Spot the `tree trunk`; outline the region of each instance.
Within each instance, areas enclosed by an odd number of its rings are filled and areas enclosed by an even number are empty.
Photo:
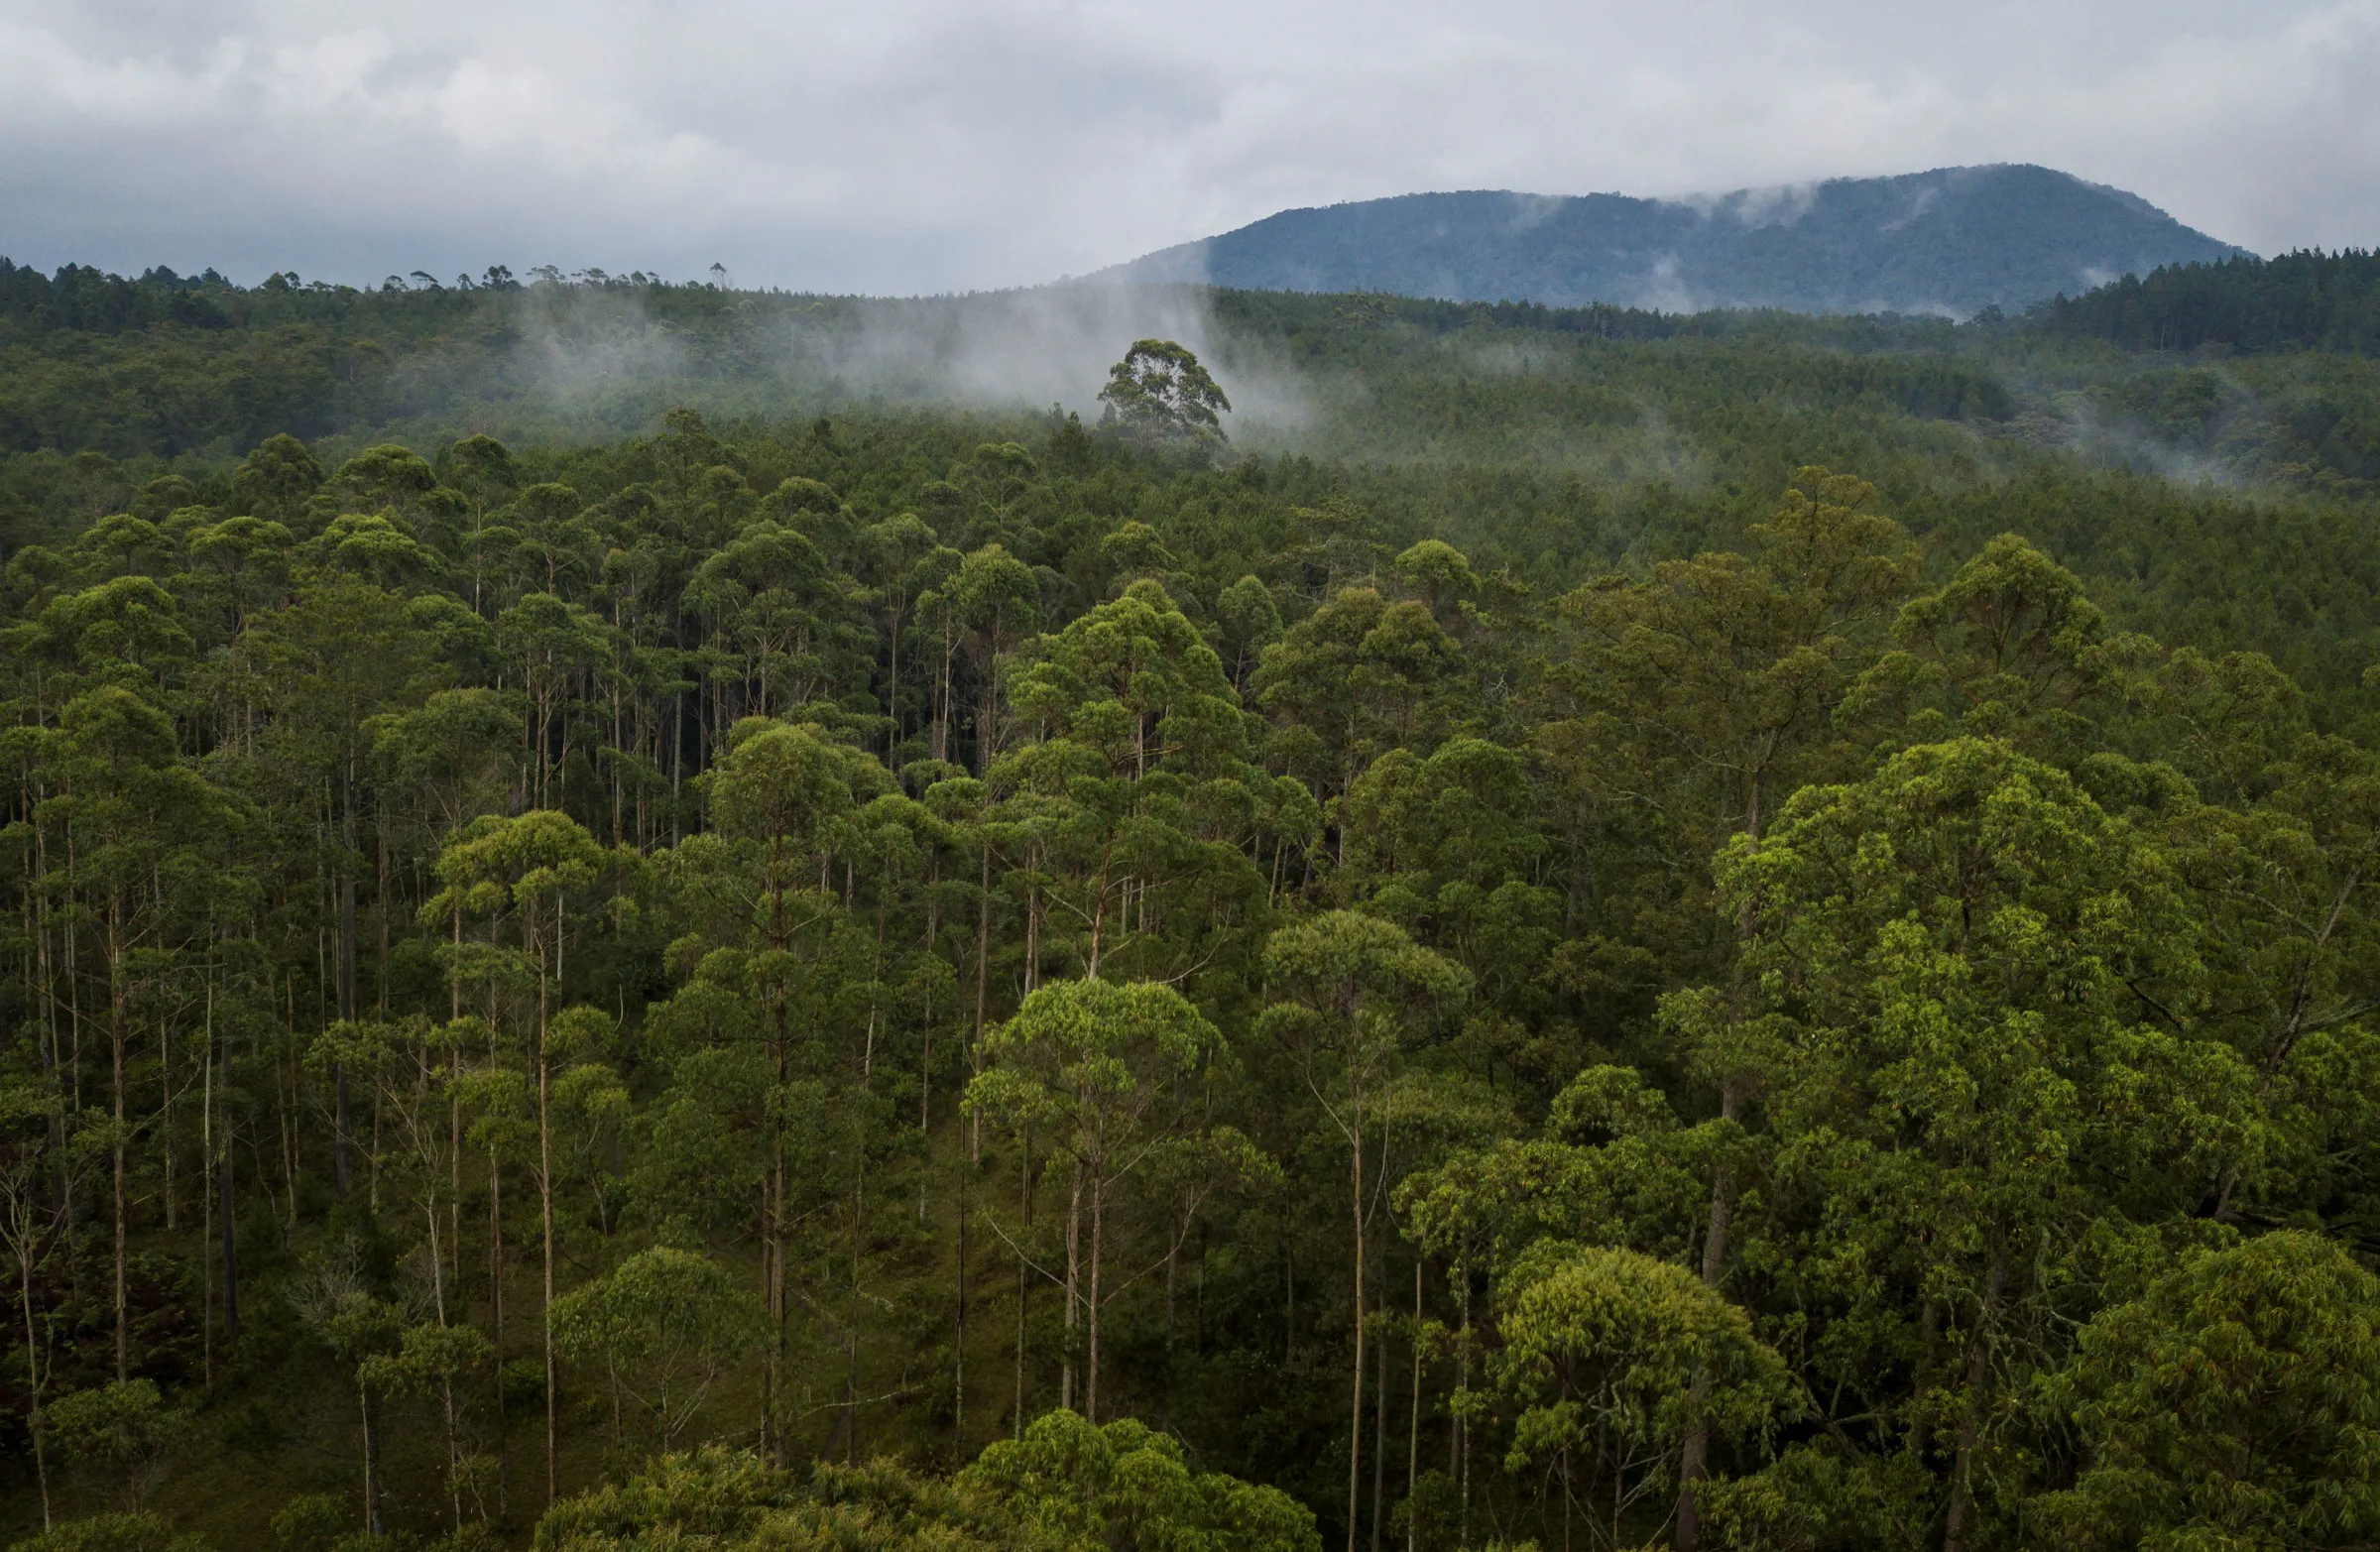
[[[336,989],[338,1018],[351,1021],[357,1017],[356,919],[357,885],[353,874],[353,854],[355,847],[354,784],[351,767],[342,767],[341,862],[337,891],[338,931]],[[343,1199],[350,1189],[352,1133],[349,1081],[343,1064],[334,1064],[336,1152],[336,1189]]]
[[[540,976],[536,1062],[537,1066],[538,1181],[542,1243],[542,1284],[541,1333],[544,1367],[547,1501],[548,1508],[558,1497],[558,1378],[556,1353],[551,1326],[555,1260],[552,1175],[550,1169],[549,1091],[550,1066],[546,1044],[547,1007],[544,979]]]
[[[36,1236],[28,1207],[18,1244],[21,1298],[25,1325],[28,1389],[27,1424],[37,1471],[45,1533],[53,1528],[42,1403],[43,1377],[32,1286]]]
[[[1084,1417],[1096,1425],[1098,1414],[1098,1398],[1101,1370],[1101,1330],[1102,1300],[1101,1281],[1104,1230],[1105,1180],[1095,1173],[1092,1180],[1092,1229],[1087,1301],[1088,1338]]]
[[[109,940],[111,995],[110,1021],[113,1126],[111,1142],[113,1226],[113,1280],[115,1367],[118,1382],[129,1379],[129,1341],[127,1283],[127,1216],[125,1071],[125,998],[121,960],[120,924],[111,908]]]
[[[1713,1382],[1707,1371],[1698,1371],[1692,1382],[1689,1399],[1690,1428],[1681,1448],[1678,1497],[1675,1514],[1674,1546],[1677,1552],[1698,1552],[1700,1530],[1698,1487],[1708,1474],[1710,1431],[1705,1416]],[[1716,1291],[1723,1278],[1734,1189],[1730,1173],[1724,1161],[1715,1166],[1713,1191],[1701,1266],[1703,1284]],[[1722,1085],[1722,1120],[1737,1121],[1741,1103],[1741,1085],[1730,1078]]]
[[[1351,1174],[1355,1243],[1354,1349],[1347,1509],[1348,1518],[1346,1542],[1347,1552],[1356,1552],[1360,1499],[1366,1344],[1365,1316],[1366,1266],[1366,1242],[1363,1190],[1362,1115],[1360,1098],[1353,1109],[1356,1124],[1352,1134]]]
[[[1015,1398],[1012,1420],[1014,1437],[1021,1440],[1026,1402],[1025,1362],[1029,1290],[1028,1265],[1020,1243],[1016,1252],[1017,1295],[1014,1355],[1014,1376]],[[1029,1236],[1032,1224],[1032,1203],[1029,1132],[1019,1139],[1019,1189],[1021,1234]]]
[[[1083,1168],[1079,1161],[1073,1164],[1066,1234],[1066,1300],[1063,1323],[1065,1335],[1061,1374],[1061,1406],[1072,1410],[1078,1403],[1075,1388],[1076,1360],[1075,1337],[1080,1309],[1080,1232],[1083,1186]]]
[[[1969,1336],[1964,1376],[1965,1385],[1943,1552],[1965,1552],[1973,1502],[1972,1486],[1973,1456],[1978,1445],[1983,1408],[1982,1389],[1987,1373],[1990,1334],[2008,1273],[2005,1248],[1995,1248],[1974,1329]]]
[[[1371,1519],[1369,1542],[1370,1552],[1381,1552],[1383,1529],[1385,1451],[1387,1404],[1386,1386],[1387,1367],[1387,1344],[1384,1338],[1375,1347],[1373,1453]]]
[[[228,1129],[219,1163],[220,1223],[224,1290],[223,1295],[224,1324],[227,1334],[236,1336],[240,1329],[239,1299],[239,1279],[236,1243],[234,1148]]]
[[[963,1162],[959,1167],[956,1274],[956,1313],[954,1339],[954,1438],[953,1471],[965,1465],[964,1451],[966,1428],[966,1374],[968,1237],[968,1175]]]
[[[1417,1254],[1415,1265],[1415,1299],[1414,1303],[1408,1460],[1406,1552],[1415,1552],[1416,1536],[1413,1497],[1418,1483],[1418,1450],[1423,1372],[1423,1304],[1424,1258]]]
[[[986,838],[980,866],[974,1028],[969,1055],[971,1075],[980,1075],[987,1013],[990,916],[991,842]],[[981,1157],[981,1121],[970,1117],[968,1124],[968,1148],[971,1161]]]

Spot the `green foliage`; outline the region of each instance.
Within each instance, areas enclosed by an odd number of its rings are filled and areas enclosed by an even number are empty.
[[[159,1475],[173,1452],[187,1443],[193,1431],[190,1420],[167,1407],[154,1380],[138,1378],[61,1396],[47,1405],[45,1425],[64,1456],[91,1471],[120,1478],[122,1495],[135,1519],[154,1489]]]
[[[12,1543],[12,1552],[204,1552],[207,1543],[197,1536],[177,1532],[167,1520],[152,1512],[100,1514],[59,1525],[50,1531]]]
[[[553,1499],[550,1545],[1188,1544],[1411,1536],[1432,1552],[1498,1541],[1852,1548],[2359,1535],[2361,1250],[2380,1202],[2380,785],[2365,679],[2380,625],[2362,496],[2191,488],[2047,445],[2057,394],[2108,394],[2220,440],[2178,367],[2000,324],[1633,317],[1387,300],[1218,296],[1208,356],[1242,408],[1231,450],[1181,457],[1067,418],[877,406],[739,422],[681,408],[594,439],[260,438],[167,464],[77,447],[0,466],[9,544],[0,602],[0,1428],[10,1536],[145,1497],[175,1536],[365,1545],[507,1543]],[[378,330],[392,379],[540,308],[653,306],[694,372],[781,386],[737,340],[860,336],[905,308],[543,278],[523,291],[256,292],[223,329]],[[28,324],[0,350],[163,350],[173,320]],[[2234,363],[2361,394],[2351,361],[2307,352]],[[1269,360],[1308,396],[1294,440],[1250,410],[1282,402]]]
[[[757,1347],[763,1334],[757,1312],[739,1280],[708,1257],[658,1245],[632,1257],[611,1272],[556,1299],[549,1316],[562,1352],[597,1361],[614,1392],[615,1427],[624,1399],[648,1414],[657,1448],[666,1451],[698,1411],[719,1375]]]
[[[1798,1411],[1798,1399],[1782,1360],[1754,1336],[1746,1315],[1682,1267],[1627,1250],[1590,1250],[1535,1257],[1510,1274],[1499,1324],[1503,1342],[1492,1371],[1497,1387],[1519,1406],[1506,1465],[1516,1471],[1559,1462],[1564,1475],[1583,1479],[1571,1491],[1589,1503],[1612,1505],[1615,1525],[1629,1501],[1671,1484],[1676,1446],[1698,1424],[1726,1438],[1763,1437]]]
[[[1230,401],[1191,351],[1171,340],[1143,339],[1135,342],[1114,369],[1099,396],[1105,408],[1102,424],[1113,425],[1134,439],[1157,445],[1177,441],[1222,440],[1219,413],[1231,411]]]
[[[2380,351],[2380,256],[2355,250],[2328,254],[2301,251],[2266,260],[2244,255],[2210,262],[2175,263],[2052,303],[2039,325],[2048,333],[2106,339],[2133,349],[2187,351],[2213,344],[2250,352],[2320,348],[2369,354]]]
[[[539,1522],[535,1543],[540,1552],[699,1546],[738,1549],[818,1544],[870,1548],[1009,1548],[1071,1552],[1075,1549],[1251,1548],[1256,1552],[1319,1552],[1312,1516],[1283,1494],[1221,1475],[1191,1472],[1176,1441],[1130,1420],[1097,1430],[1072,1413],[1053,1412],[1036,1421],[1019,1442],[993,1444],[977,1463],[948,1483],[920,1479],[886,1461],[859,1467],[822,1466],[805,1486],[749,1455],[714,1449],[660,1460],[627,1482],[557,1506]]]
[[[957,1479],[960,1490],[983,1493],[1034,1539],[1057,1547],[1144,1552],[1175,1548],[1204,1552],[1246,1548],[1250,1552],[1321,1552],[1312,1512],[1274,1489],[1251,1486],[1219,1473],[1197,1473],[1186,1464],[1179,1442],[1131,1419],[1095,1427],[1075,1413],[1056,1410],[1036,1420],[1018,1441],[994,1443]]]
[[[2083,1437],[2086,1465],[2072,1491],[2051,1497],[2044,1510],[2073,1546],[2121,1546],[2212,1544],[2342,1547],[2366,1543],[2380,1522],[2380,1466],[2372,1455],[2380,1427],[2380,1393],[2372,1384],[2380,1338],[2380,1280],[2336,1244],[2303,1232],[2280,1232],[2231,1247],[2194,1252],[2131,1300],[2102,1310],[2082,1334],[2073,1365],[2047,1390]]]

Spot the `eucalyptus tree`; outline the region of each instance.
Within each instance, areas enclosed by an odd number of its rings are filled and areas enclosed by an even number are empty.
[[[1948,1552],[1974,1545],[2007,1504],[1988,1490],[2007,1481],[2006,1392],[2055,1357],[2060,1329],[2050,1313],[2083,1275],[2072,1253],[2097,1225],[2118,1216],[2150,1221],[2191,1211],[2255,1105],[2254,1073],[2231,1045],[2157,1014],[2198,1002],[2200,924],[2165,850],[2110,817],[2063,774],[1990,741],[1966,740],[1905,751],[1860,783],[1805,788],[1761,839],[1740,838],[1721,862],[1723,900],[1747,919],[1748,1007],[1711,1015],[1760,1034],[1780,1073],[1767,1104],[1779,1146],[1770,1203],[1805,1245],[1791,1295],[1809,1311],[1809,1368],[1821,1393],[1863,1395],[1868,1416],[1844,1432],[1853,1470],[1880,1489],[1895,1459],[1928,1460],[1940,1429],[1949,1468],[1917,1514],[1941,1513]],[[1888,1347],[1908,1350],[1915,1385],[1895,1399],[1879,1366]],[[1839,1349],[1822,1334],[1835,1328],[1870,1334]],[[2142,1128],[2143,1104],[2163,1120]]]
[[[587,920],[579,899],[601,879],[608,859],[578,823],[551,810],[535,810],[514,818],[482,817],[445,844],[436,867],[442,890],[420,907],[424,922],[444,924],[458,913],[509,923],[515,939],[508,951],[533,988],[528,1025],[527,1093],[521,1096],[535,1121],[534,1173],[539,1192],[542,1268],[541,1310],[545,1374],[547,1497],[558,1495],[558,1391],[550,1311],[555,1296],[556,1245],[553,1088],[557,1073],[581,1052],[591,1023],[609,1023],[593,1011],[575,1009],[567,1020],[556,1020],[555,1007],[564,987],[567,952],[574,924]],[[486,1091],[503,1082],[503,1070],[490,1067],[475,1076],[475,1087]],[[483,1107],[502,1112],[501,1096],[484,1092],[473,1097]]]
[[[135,1004],[145,986],[170,968],[211,919],[211,901],[222,889],[239,810],[230,798],[179,758],[175,728],[165,713],[121,687],[86,692],[64,706],[46,754],[59,793],[44,805],[64,831],[72,866],[59,884],[66,893],[66,907],[92,924],[104,964],[103,1023],[110,1063],[110,1110],[104,1129],[112,1182],[115,1368],[119,1380],[130,1378],[131,1333],[126,1279],[130,1203],[128,1168],[134,1122],[129,1110],[128,1064],[135,1035]]]
[[[793,1187],[787,1127],[807,1012],[842,979],[839,957],[819,951],[847,926],[843,902],[830,886],[831,862],[853,818],[855,763],[810,730],[751,719],[738,727],[734,743],[710,778],[709,797],[718,837],[680,844],[674,863],[680,889],[700,899],[715,944],[742,956],[762,1010],[761,1031],[769,1075],[767,1169],[760,1215],[764,1238],[763,1276],[772,1337],[763,1402],[765,1446],[782,1452],[781,1392],[788,1356],[789,1204]]]
[[[1231,411],[1230,401],[1192,351],[1174,341],[1151,338],[1136,341],[1117,365],[1099,396],[1104,408],[1102,424],[1116,426],[1130,436],[1155,444],[1224,440],[1219,415]]]
[[[1081,1402],[1083,1417],[1097,1421],[1102,1364],[1102,1315],[1109,1298],[1103,1288],[1112,1211],[1123,1188],[1177,1136],[1198,1126],[1202,1115],[1195,1083],[1225,1050],[1221,1034],[1179,992],[1162,985],[1091,979],[1050,983],[1028,996],[1014,1016],[986,1035],[986,1070],[969,1085],[966,1105],[1018,1133],[1029,1131],[1066,1160],[1071,1171],[1065,1237],[1065,1326],[1070,1344],[1063,1363],[1062,1407],[1075,1405],[1073,1339],[1079,1314],[1086,1338]]]
[[[1039,736],[1005,759],[998,775],[1050,811],[1051,904],[1073,917],[1085,976],[1097,980],[1106,957],[1144,962],[1162,974],[1215,949],[1217,937],[1251,924],[1247,907],[1255,884],[1246,850],[1266,783],[1246,758],[1246,723],[1214,652],[1156,583],[1141,581],[1039,643],[1012,671],[1010,695],[1020,723]]]
[[[996,542],[968,554],[938,590],[948,594],[948,606],[974,670],[977,694],[974,721],[974,763],[977,776],[987,775],[1002,746],[999,671],[1000,660],[1029,634],[1040,618],[1040,587],[1031,569]]]
[[[1470,976],[1459,967],[1417,944],[1394,923],[1349,911],[1329,911],[1279,927],[1266,943],[1262,966],[1271,998],[1257,1025],[1261,1034],[1287,1051],[1326,1119],[1348,1147],[1354,1292],[1347,1546],[1353,1552],[1357,1536],[1363,1428],[1369,1229],[1380,1187],[1367,1164],[1367,1137],[1410,1033],[1441,1018],[1471,991]]]

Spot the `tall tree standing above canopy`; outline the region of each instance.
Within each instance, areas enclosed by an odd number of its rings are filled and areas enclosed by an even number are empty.
[[[1219,441],[1225,439],[1218,414],[1232,410],[1228,398],[1191,351],[1171,340],[1140,339],[1114,368],[1099,398],[1106,407],[1103,423],[1123,428],[1129,435],[1152,443]]]

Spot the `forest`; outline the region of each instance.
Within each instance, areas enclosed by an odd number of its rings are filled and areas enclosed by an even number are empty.
[[[2380,1542],[2380,403],[2359,335],[2221,331],[2310,290],[2349,297],[2365,256],[2194,266],[2011,319],[1678,315],[1166,289],[1123,300],[816,298],[556,270],[379,289],[0,268],[0,592],[8,705],[0,907],[0,1538],[39,1552],[995,1548],[1057,1552],[2367,1547]],[[1080,333],[1106,387],[1051,409],[1032,352]],[[2139,336],[2146,298],[2202,320],[2187,346]]]

